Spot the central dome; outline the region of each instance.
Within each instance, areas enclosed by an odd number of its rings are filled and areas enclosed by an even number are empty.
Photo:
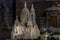
[[[26,23],[26,21],[27,21],[29,17],[29,13],[30,13],[27,7],[26,2],[25,2],[24,6],[26,6],[22,9],[21,13],[20,18],[20,20],[22,24]]]
[[[29,14],[29,12],[28,8],[23,8],[21,12],[21,14]]]
[[[28,14],[29,14],[29,11],[27,7],[27,6],[25,1],[24,7],[21,12],[21,14],[25,14],[23,13]]]

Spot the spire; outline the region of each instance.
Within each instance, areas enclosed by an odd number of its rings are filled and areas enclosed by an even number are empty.
[[[24,6],[27,7],[26,2],[26,0]]]
[[[34,8],[33,4],[32,3],[31,10],[31,11],[35,11]]]

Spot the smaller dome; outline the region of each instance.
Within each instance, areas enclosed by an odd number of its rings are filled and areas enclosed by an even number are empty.
[[[18,16],[16,16],[16,21],[15,19],[14,25],[19,25],[20,24],[18,18]]]
[[[31,11],[35,11],[33,4],[32,3],[31,10]]]

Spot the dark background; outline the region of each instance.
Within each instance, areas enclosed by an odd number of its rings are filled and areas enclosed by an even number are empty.
[[[7,22],[9,22],[9,26],[12,27],[13,24],[15,19],[16,9],[16,0],[0,0],[0,5],[3,4],[1,5],[5,4],[7,8],[8,7],[10,11],[8,14],[4,13],[4,11],[3,11],[3,15],[1,15],[2,13],[0,13],[0,20],[1,20],[0,23],[0,40],[5,40],[10,38],[10,34],[11,30],[10,27],[9,29],[5,22],[9,21]],[[8,16],[9,20],[4,21],[4,20],[4,14],[8,15],[9,17]]]

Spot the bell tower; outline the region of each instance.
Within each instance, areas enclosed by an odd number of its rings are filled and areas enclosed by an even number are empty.
[[[35,17],[36,19],[35,10],[33,5],[32,3],[31,10],[31,18],[33,23],[35,24],[36,23],[35,20],[36,20]]]

